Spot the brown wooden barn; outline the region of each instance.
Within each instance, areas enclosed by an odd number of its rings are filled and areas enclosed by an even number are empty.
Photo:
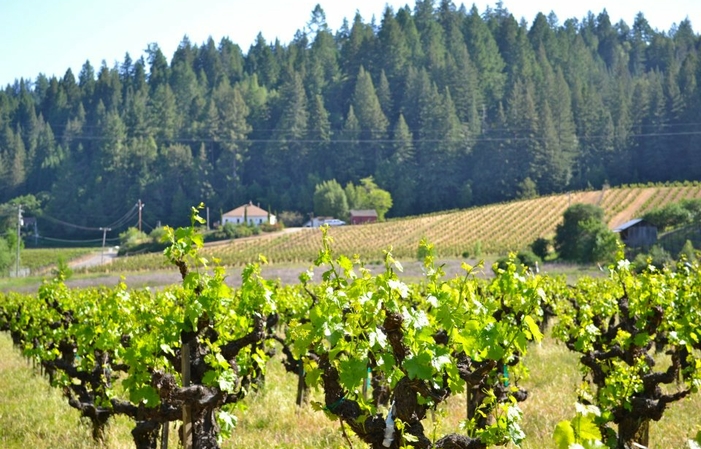
[[[635,248],[639,247],[648,248],[655,244],[657,241],[658,234],[656,226],[642,219],[638,218],[639,219],[634,219],[622,224],[612,231],[619,233],[622,242],[628,247]]]

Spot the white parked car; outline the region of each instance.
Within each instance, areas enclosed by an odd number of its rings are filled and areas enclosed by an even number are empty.
[[[323,224],[327,224],[330,226],[341,226],[346,224],[346,222],[338,219],[328,219],[323,221]]]

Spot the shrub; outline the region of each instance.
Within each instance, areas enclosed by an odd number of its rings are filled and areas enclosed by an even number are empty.
[[[687,239],[684,245],[676,258],[681,261],[682,257],[686,262],[695,263],[697,260],[696,252],[694,247],[691,241]]]
[[[10,247],[6,239],[0,237],[0,273],[5,273],[14,261],[14,252]]]
[[[603,220],[604,212],[600,207],[588,204],[576,204],[565,210],[563,223],[556,227],[555,248],[563,259],[575,261],[582,263],[591,262],[603,262],[612,260],[618,247],[618,236],[607,228]]]
[[[283,230],[285,227],[283,223],[281,222],[277,222],[276,224],[272,224],[264,223],[260,225],[260,231],[265,232],[277,232]]]
[[[57,261],[56,267],[52,270],[52,274],[56,277],[65,280],[69,279],[73,274],[73,270],[69,266],[64,256],[60,256]]]
[[[417,251],[417,259],[422,262],[426,260],[426,258],[431,257],[431,258],[435,257],[435,249],[433,245],[428,243],[425,238],[422,238],[419,244]]]
[[[537,255],[532,251],[521,251],[516,256],[522,265],[529,268],[534,269],[538,263],[542,263],[542,258]]]
[[[690,221],[690,211],[678,203],[670,203],[659,209],[655,209],[643,215],[643,220],[644,219],[657,227],[661,231],[682,226]],[[694,207],[696,205],[691,202],[690,207]]]
[[[159,227],[154,229],[149,233],[149,238],[155,243],[160,243],[163,239],[166,234],[165,228],[163,227]]]
[[[120,246],[127,250],[131,247],[134,247],[140,244],[149,239],[148,235],[134,227],[130,227],[125,231],[119,234]]]
[[[658,269],[662,269],[673,265],[674,261],[670,254],[659,245],[653,245],[650,250],[650,252],[646,254],[642,253],[637,255],[633,262],[634,270],[637,272],[643,272],[648,266],[652,266]]]
[[[551,253],[552,247],[552,240],[542,237],[540,237],[532,242],[530,246],[533,253],[539,257],[544,260]]]
[[[508,256],[502,257],[496,260],[495,264],[499,269],[506,270],[510,264],[515,265],[517,273],[522,273],[529,269],[531,270],[535,269],[536,265],[543,261],[531,251],[522,251],[514,255],[513,253]]]
[[[476,243],[475,241],[474,247],[472,252],[474,257],[480,257],[482,254],[482,246],[481,241],[477,241]]]
[[[221,227],[221,231],[229,238],[235,238],[237,234],[237,229],[236,231],[237,226],[232,223],[226,223]]]
[[[301,227],[304,223],[304,217],[301,213],[294,211],[282,211],[278,217],[278,223],[282,223],[285,227]]]

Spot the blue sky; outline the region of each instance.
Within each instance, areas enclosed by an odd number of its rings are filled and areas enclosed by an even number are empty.
[[[325,12],[331,30],[338,30],[344,17],[351,21],[357,9],[366,22],[375,16],[379,22],[386,3],[396,9],[408,3],[413,9],[414,1],[382,0],[208,0],[201,1],[182,0],[0,0],[0,87],[22,77],[34,80],[39,73],[61,77],[69,67],[77,74],[86,59],[97,69],[104,59],[110,68],[128,52],[135,59],[140,57],[149,43],[156,42],[169,60],[185,34],[194,44],[202,44],[210,35],[217,42],[226,35],[246,52],[260,31],[269,43],[278,37],[285,44],[293,38],[295,31],[305,26],[315,5],[319,3]],[[599,0],[577,1],[551,0],[504,0],[503,4],[517,19],[524,18],[530,23],[538,12],[555,12],[562,23],[568,18],[582,18],[590,11],[597,14],[606,8],[614,23],[623,18],[630,26],[636,14],[641,10],[654,29],[667,30],[688,16],[697,34],[701,29],[701,0]],[[481,13],[496,1],[474,1]],[[469,9],[474,2],[465,2]]]

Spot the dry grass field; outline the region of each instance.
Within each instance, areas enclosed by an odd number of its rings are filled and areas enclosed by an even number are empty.
[[[101,446],[91,442],[89,426],[81,424],[77,412],[70,408],[57,390],[51,389],[48,384],[17,352],[6,335],[0,335],[0,446],[4,449],[22,449],[89,448],[124,449],[133,447],[128,420],[118,419],[110,427],[105,445]],[[222,443],[222,448],[271,449],[292,449],[349,448],[342,436],[338,422],[331,421],[321,412],[315,412],[309,407],[301,409],[295,406],[296,378],[286,373],[276,359],[269,364],[265,390],[246,398],[246,410],[239,417],[238,426],[232,437]],[[557,422],[574,416],[575,389],[580,379],[575,357],[563,346],[546,337],[542,344],[532,348],[524,362],[531,371],[530,376],[519,383],[529,391],[529,398],[520,405],[524,415],[522,425],[527,436],[523,449],[555,448],[552,433]],[[651,426],[651,448],[670,449],[685,449],[686,440],[695,434],[701,424],[701,394],[672,405],[661,421]],[[459,432],[459,421],[465,417],[465,400],[456,396],[425,421],[425,429],[435,429],[437,435],[449,432]],[[171,425],[170,448],[176,448],[175,425]],[[352,439],[354,449],[365,447],[360,441]],[[319,393],[315,393],[317,400],[321,399]]]

